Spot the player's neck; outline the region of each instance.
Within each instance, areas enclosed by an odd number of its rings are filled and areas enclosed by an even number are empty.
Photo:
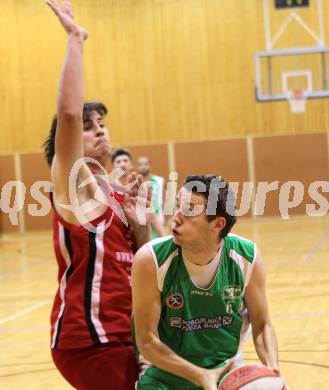
[[[209,243],[209,242],[193,246],[194,247],[188,247],[182,248],[182,253],[184,258],[190,262],[197,265],[206,265],[210,263],[214,259],[220,248],[222,244],[222,239],[219,243],[215,242]]]
[[[89,167],[93,174],[103,174],[107,172],[108,158],[106,157],[98,158],[92,158],[95,160],[100,164],[98,165],[94,163],[88,162],[87,165]]]
[[[103,168],[103,169],[99,166],[98,166],[95,164],[87,164],[91,171],[94,175],[103,175],[107,173],[105,166],[102,164],[101,164]]]

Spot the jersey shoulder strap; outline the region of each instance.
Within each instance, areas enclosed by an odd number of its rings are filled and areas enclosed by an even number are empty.
[[[225,249],[226,254],[230,260],[234,261],[239,267],[243,275],[245,286],[246,287],[250,279],[256,258],[257,248],[255,243],[243,237],[233,234],[228,234],[228,236],[224,238],[225,244]]]
[[[150,248],[156,268],[157,272],[157,277],[158,285],[160,292],[162,292],[165,278],[168,271],[174,259],[178,256],[179,252],[179,247],[175,244],[171,235],[165,237],[157,238],[151,241],[146,245]]]

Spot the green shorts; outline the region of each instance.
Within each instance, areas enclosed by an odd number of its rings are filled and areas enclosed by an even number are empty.
[[[176,376],[159,369],[151,365],[145,372],[138,382],[136,389],[139,390],[202,390],[202,387],[198,387],[182,378]]]

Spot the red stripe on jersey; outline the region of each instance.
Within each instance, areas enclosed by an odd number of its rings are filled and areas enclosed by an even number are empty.
[[[58,277],[59,287],[56,294],[51,315],[52,348],[61,349],[79,348],[113,341],[126,342],[131,342],[131,294],[130,279],[132,259],[132,234],[130,228],[126,226],[115,213],[112,222],[106,230],[99,229],[95,233],[87,231],[84,227],[70,224],[63,220],[54,210],[53,218],[54,232],[54,245],[58,266]],[[103,215],[92,222],[94,226],[102,227],[109,221],[113,213],[112,209],[108,208]],[[115,193],[115,198],[122,204],[124,198]]]

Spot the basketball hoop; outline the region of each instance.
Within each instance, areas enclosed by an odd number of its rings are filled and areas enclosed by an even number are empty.
[[[307,91],[306,90],[298,89],[294,89],[296,90],[288,91],[286,93],[286,97],[290,104],[292,114],[293,113],[298,113],[305,112],[307,95]]]

